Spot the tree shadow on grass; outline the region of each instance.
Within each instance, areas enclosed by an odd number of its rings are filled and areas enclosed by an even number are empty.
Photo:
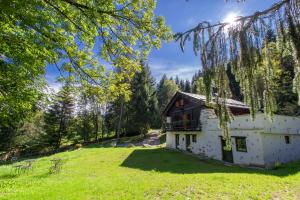
[[[11,179],[19,177],[19,174],[13,173],[6,173],[8,174],[4,174],[0,175],[0,180],[5,179]]]
[[[291,163],[284,165],[280,168],[275,170],[255,169],[244,168],[237,166],[226,166],[221,162],[216,161],[212,160],[201,160],[195,156],[189,155],[183,153],[162,148],[158,148],[154,149],[137,149],[132,152],[123,162],[120,166],[125,167],[139,169],[147,171],[151,171],[153,170],[161,172],[165,172],[182,174],[205,173],[237,173],[260,174],[277,176],[282,177],[290,175],[295,174],[300,171],[300,161]]]

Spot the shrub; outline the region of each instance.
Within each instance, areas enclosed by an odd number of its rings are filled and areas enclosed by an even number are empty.
[[[82,144],[76,144],[75,147],[77,149],[81,148],[82,146]]]
[[[117,142],[116,141],[112,141],[109,145],[111,147],[116,147],[117,146]]]
[[[62,168],[63,162],[64,161],[60,158],[55,158],[51,160],[52,164],[52,165],[49,169],[49,173],[52,174],[56,174],[60,172]]]
[[[274,169],[279,169],[282,165],[280,161],[276,161],[274,165]]]
[[[127,145],[128,148],[135,147],[135,145],[131,143]]]

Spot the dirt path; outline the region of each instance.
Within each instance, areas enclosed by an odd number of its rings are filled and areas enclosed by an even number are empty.
[[[141,142],[137,144],[138,146],[149,145],[160,145],[160,130],[150,130],[152,131],[148,134],[151,135],[145,139]]]

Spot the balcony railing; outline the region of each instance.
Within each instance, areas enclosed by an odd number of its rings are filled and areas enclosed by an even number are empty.
[[[166,123],[165,126],[165,130],[168,131],[200,131],[201,129],[201,125],[199,121],[200,120],[182,120],[178,121],[175,121],[170,123]]]

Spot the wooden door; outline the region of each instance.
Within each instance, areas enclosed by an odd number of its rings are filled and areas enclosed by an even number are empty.
[[[186,151],[192,152],[191,151],[190,145],[191,143],[191,135],[190,134],[186,134]]]
[[[232,149],[230,150],[229,151],[224,149],[224,148],[226,145],[226,141],[221,137],[220,136],[221,141],[222,155],[222,159],[223,161],[233,163],[233,156]]]
[[[175,134],[175,146],[177,150],[179,147],[179,134]]]

